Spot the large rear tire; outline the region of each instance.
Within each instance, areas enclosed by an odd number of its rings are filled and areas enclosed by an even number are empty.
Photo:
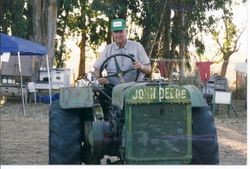
[[[83,134],[81,122],[80,118],[77,111],[73,111],[69,109],[61,109],[61,108],[58,101],[55,101],[51,106],[49,112],[49,164],[81,164],[82,162],[82,134]]]
[[[192,122],[193,120],[192,127],[193,136],[192,139],[192,152],[193,158],[191,162],[193,164],[219,164],[219,151],[217,137],[217,132],[215,127],[214,120],[212,113],[209,108],[210,107],[203,107],[201,108],[193,108],[192,111]]]

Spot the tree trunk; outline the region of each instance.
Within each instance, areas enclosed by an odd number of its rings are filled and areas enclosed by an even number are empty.
[[[34,0],[30,3],[32,3],[33,16],[32,20],[33,28],[33,35],[32,40],[43,45],[46,45],[46,36],[44,36],[44,32],[48,31],[47,30],[47,27],[43,24],[45,24],[44,20],[45,18],[42,7],[43,9],[45,2],[45,0]],[[34,65],[34,69],[32,77],[32,81],[36,79],[38,79],[38,69],[39,71],[40,67],[44,67],[46,66],[44,57],[34,57],[31,59],[33,59],[32,61]],[[46,28],[45,29],[45,30],[42,29]]]
[[[169,3],[168,3],[165,15],[166,15],[165,18],[164,23],[165,21],[165,26],[163,40],[163,47],[164,45],[163,54],[163,58],[167,58],[168,55],[169,57],[170,53],[170,42],[171,44],[170,36],[171,38],[170,33],[171,17],[171,9]]]
[[[77,80],[78,79],[84,78],[82,77],[86,74],[85,69],[86,56],[85,53],[86,52],[85,47],[87,39],[86,35],[86,31],[84,30],[82,30],[82,36],[81,34],[82,38],[79,46],[80,48],[80,60],[79,65],[78,76]]]
[[[80,60],[79,64],[78,77],[77,79],[82,79],[86,72],[85,71],[86,52],[86,49],[85,48],[87,40],[87,36],[86,35],[87,31],[86,24],[86,17],[85,19],[86,13],[86,1],[84,0],[82,0],[80,1],[81,5],[81,26],[82,24],[81,31],[81,41],[79,45],[80,49]]]
[[[146,24],[145,27],[144,26],[142,37],[140,42],[142,45],[143,46],[144,46],[146,53],[149,54],[150,52],[151,45],[149,45],[151,40],[152,39],[147,38],[150,37],[151,30],[150,29]]]
[[[63,26],[62,27],[63,33],[61,34],[61,38],[59,46],[60,46],[59,49],[59,50],[56,66],[58,68],[62,68],[64,67],[64,63],[63,56],[64,48],[66,47],[65,45],[66,29],[68,22],[69,11],[67,8],[65,11],[65,16],[62,17],[63,22]]]
[[[180,53],[179,53],[177,62],[178,62],[180,74],[180,78],[182,81],[182,79],[185,75],[185,69],[184,58],[185,58],[184,56],[186,52],[185,51],[186,47],[185,46],[185,17],[184,8],[182,8],[180,12],[181,27],[180,32],[181,33],[180,38],[180,43],[179,47],[180,49]],[[182,1],[183,5],[185,4]]]
[[[224,60],[223,64],[222,64],[220,76],[223,77],[227,76],[226,75],[228,65],[229,61],[230,60]]]
[[[232,52],[221,52],[223,53],[223,57],[224,61],[222,65],[221,70],[220,76],[223,77],[227,76],[226,75],[227,69],[229,62],[230,56],[234,53]]]
[[[182,26],[181,9],[177,9],[174,14],[174,17],[172,19],[173,24],[172,29],[171,35],[172,41],[171,45],[170,56],[166,56],[171,60],[172,59],[177,59],[176,55],[177,56],[180,55],[179,51],[177,55],[177,51],[176,49],[179,44],[180,46],[180,41],[182,29]],[[170,62],[170,65],[168,77],[170,81],[172,80],[172,76],[174,65],[175,67],[174,62]],[[178,1],[176,5],[181,7],[182,5],[182,3]]]
[[[43,35],[47,35],[47,28],[46,15],[43,13],[44,11],[43,7],[44,8],[46,0],[33,0],[33,40],[36,42],[40,43],[46,46],[47,40],[46,36]]]
[[[53,62],[55,53],[55,39],[56,31],[57,15],[57,0],[49,0],[48,13],[48,25],[47,23],[48,29],[48,42],[47,46],[48,48],[49,64],[51,68],[53,66]]]
[[[53,65],[54,52],[56,29],[57,9],[57,0],[33,0],[33,39],[34,41],[42,44],[43,45],[47,46],[49,59],[49,64],[51,68]],[[46,58],[41,56],[39,65],[42,67],[46,67]]]

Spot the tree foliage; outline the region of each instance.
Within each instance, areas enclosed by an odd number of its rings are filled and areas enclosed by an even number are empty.
[[[69,27],[70,17],[70,13],[72,13],[75,7],[76,9],[77,5],[76,1],[72,0],[58,0],[58,7],[57,16],[58,14],[57,21],[57,33],[58,37],[55,42],[56,44],[55,46],[57,50],[56,49],[55,56],[55,61],[54,61],[57,68],[61,68],[64,67],[64,64],[66,60],[70,57],[69,54],[71,51],[71,49],[67,48],[66,44],[66,40],[69,36],[69,32],[67,31]]]
[[[0,31],[3,32],[7,33],[8,32],[12,32],[13,35],[18,35],[19,37],[26,38],[31,38],[29,37],[32,32],[28,29],[32,24],[31,20],[33,19],[30,17],[25,17],[28,16],[32,12],[27,4],[28,0],[2,0],[1,7]]]
[[[239,50],[238,41],[240,37],[244,30],[244,29],[241,30],[237,28],[235,24],[233,22],[233,14],[231,9],[230,6],[226,8],[223,8],[223,13],[220,19],[223,21],[223,25],[222,25],[219,30],[218,28],[214,26],[210,28],[209,29],[210,33],[212,34],[213,38],[216,42],[218,46],[218,54],[222,54],[221,55],[223,59],[223,63],[221,69],[220,76],[225,77],[226,75],[228,63],[231,55]],[[220,31],[223,30],[223,32]]]
[[[190,68],[189,60],[190,56],[188,49],[193,44],[196,48],[196,54],[201,57],[207,49],[203,39],[202,32],[208,33],[212,31],[214,38],[218,37],[222,33],[214,29],[222,19],[228,29],[225,34],[224,41],[217,40],[222,54],[225,61],[231,56],[224,53],[236,52],[235,43],[239,37],[238,30],[232,22],[232,9],[229,7],[236,1],[230,0],[154,0],[156,1],[148,0],[62,0],[57,0],[57,30],[55,61],[56,67],[62,67],[65,61],[71,56],[67,55],[70,51],[65,44],[68,37],[75,37],[78,41],[78,45],[80,49],[79,75],[85,74],[86,49],[90,48],[96,51],[103,43],[107,44],[111,42],[110,23],[113,18],[122,18],[126,19],[129,25],[135,24],[139,29],[134,30],[132,37],[141,42],[152,59],[164,59],[175,60],[180,64],[170,64],[168,77],[171,77],[172,69],[178,69],[184,73],[186,68]],[[6,32],[11,32],[16,35],[27,38],[31,35],[36,33],[31,31],[32,23],[32,1],[30,0],[2,0],[1,31]],[[225,15],[221,18],[217,18],[213,15],[207,16],[208,13],[211,13],[223,10]],[[247,0],[239,0],[238,3],[245,3]],[[50,3],[50,0],[42,0],[42,2]],[[39,29],[43,30],[48,28],[40,27]]]

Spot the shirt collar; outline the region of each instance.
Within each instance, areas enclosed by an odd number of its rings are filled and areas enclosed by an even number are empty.
[[[114,45],[116,50],[120,49],[118,45],[114,42]],[[128,41],[127,39],[126,43],[123,48],[127,49],[128,45]]]

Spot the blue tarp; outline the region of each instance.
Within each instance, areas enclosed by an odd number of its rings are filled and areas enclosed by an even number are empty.
[[[0,53],[10,53],[13,55],[17,55],[18,52],[20,52],[20,55],[46,55],[47,53],[47,49],[43,46],[37,43],[35,43],[31,41],[20,38],[14,36],[10,36],[6,34],[0,33],[0,41],[1,39],[0,46]]]

